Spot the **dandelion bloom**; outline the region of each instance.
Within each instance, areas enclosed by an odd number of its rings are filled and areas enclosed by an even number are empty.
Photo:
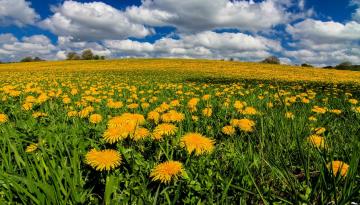
[[[134,133],[134,134],[131,135],[131,138],[136,141],[143,139],[149,136],[150,134],[149,130],[145,128],[137,128]]]
[[[188,110],[189,108],[190,112],[194,112],[198,109],[196,108],[198,101],[199,103],[199,99],[197,98],[193,98],[189,100],[187,104]]]
[[[244,102],[239,101],[235,101],[234,106],[235,109],[239,110],[244,109],[242,108],[246,106],[246,103]]]
[[[8,121],[8,116],[5,114],[0,114],[0,123],[4,123]]]
[[[323,134],[326,130],[326,128],[322,127],[318,127],[320,128],[315,128],[314,130],[317,135],[319,135]]]
[[[25,150],[26,153],[30,153],[35,151],[38,149],[38,145],[39,144],[33,143],[29,145],[28,145]]]
[[[32,109],[33,105],[33,103],[29,103],[27,102],[23,104],[22,107],[23,110],[28,111]]]
[[[353,107],[352,110],[357,113],[360,113],[360,106],[356,107]]]
[[[318,135],[312,135],[310,136],[309,136],[307,140],[314,146],[318,147],[319,148],[325,148],[325,141],[324,137],[322,137]]]
[[[184,171],[182,163],[178,161],[168,161],[157,165],[152,171],[151,170],[150,176],[152,179],[152,181],[159,181],[166,184],[170,182],[173,178],[176,179],[180,176],[184,174]]]
[[[139,114],[138,114],[125,113],[120,116],[117,116],[110,119],[107,124],[109,128],[120,127],[124,126],[124,124],[132,124],[135,126],[142,125],[145,123],[145,119],[143,115]]]
[[[228,126],[224,126],[222,129],[222,132],[227,135],[231,135],[230,136],[235,134],[235,128],[233,126],[229,125]]]
[[[356,99],[350,99],[347,101],[351,104],[356,105],[358,102],[358,100]]]
[[[156,127],[155,128],[152,135],[154,139],[159,140],[163,138],[164,136],[168,136],[173,135],[175,134],[178,128],[174,125],[170,123],[163,123],[161,124],[160,124]]]
[[[254,130],[255,122],[252,120],[248,119],[244,118],[246,119],[235,119],[231,120],[231,125],[238,127],[241,130],[245,132],[253,132]]]
[[[202,110],[202,112],[203,116],[207,117],[211,117],[212,113],[212,109],[210,108],[206,108]]]
[[[64,97],[63,99],[63,103],[66,104],[67,104],[71,103],[71,99],[68,97]]]
[[[34,112],[32,115],[33,118],[45,117],[48,115],[46,113],[40,112]]]
[[[147,119],[153,121],[154,121],[155,125],[156,124],[159,122],[160,116],[159,112],[153,111],[152,111],[148,113],[148,115]]]
[[[96,124],[102,121],[103,118],[102,117],[100,114],[92,114],[91,116],[90,114],[89,120],[91,123]]]
[[[333,169],[331,169],[334,175],[335,175],[336,177],[339,172],[341,176],[346,176],[349,168],[349,165],[341,161],[333,161],[327,165],[327,167],[330,171],[330,167]]]
[[[311,116],[307,119],[309,119],[309,121],[314,121],[312,122],[317,121],[317,118],[313,116]]]
[[[268,102],[267,105],[268,108],[273,108],[274,106],[272,102]]]
[[[130,133],[128,129],[124,128],[117,127],[113,128],[109,128],[104,132],[103,137],[105,140],[107,142],[111,144],[112,144],[119,141],[124,139],[128,137]]]
[[[130,109],[136,109],[140,106],[136,103],[133,103],[126,106]]]
[[[166,123],[173,122],[180,122],[184,120],[185,119],[185,115],[182,113],[180,113],[174,110],[170,110],[170,111],[162,115],[161,118],[163,122],[168,122]]]
[[[286,118],[289,119],[294,119],[295,116],[294,115],[292,112],[286,112],[285,115]]]
[[[326,113],[326,108],[323,108],[318,106],[314,106],[312,109],[312,111],[318,114],[322,114]]]
[[[246,107],[245,109],[240,112],[241,113],[245,115],[256,115],[257,114],[257,110],[253,107]]]
[[[114,169],[115,168],[121,164],[122,158],[120,154],[115,150],[109,149],[97,151],[96,149],[93,149],[87,153],[85,157],[86,158],[85,162],[89,165],[95,169],[99,171],[108,170]]]
[[[338,109],[333,109],[331,110],[330,111],[330,112],[338,115],[342,113],[342,111]]]
[[[192,115],[192,120],[196,122],[197,122],[199,118],[197,117],[199,116]]]
[[[191,154],[194,150],[195,154],[196,155],[200,155],[206,153],[210,153],[213,151],[214,147],[214,140],[205,137],[198,133],[186,133],[180,140],[180,145],[181,147],[185,147],[189,154]]]
[[[78,112],[76,111],[69,111],[67,114],[68,117],[74,117],[78,115]]]
[[[202,99],[203,100],[207,101],[208,100],[210,99],[211,95],[207,94],[203,96]]]

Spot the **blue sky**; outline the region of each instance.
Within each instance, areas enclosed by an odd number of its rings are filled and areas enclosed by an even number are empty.
[[[231,1],[227,0],[145,0],[141,1],[119,0],[92,1],[84,0],[72,1],[56,0],[0,0],[0,61],[16,61],[26,56],[37,56],[50,60],[60,60],[65,58],[67,52],[72,51],[80,52],[85,49],[92,49],[94,53],[111,58],[140,57],[164,57],[224,59],[232,58],[244,61],[258,61],[270,55],[277,55],[283,63],[290,64],[309,63],[320,66],[327,65],[334,65],[343,61],[349,61],[360,64],[360,0],[258,0],[254,1],[236,0]]]

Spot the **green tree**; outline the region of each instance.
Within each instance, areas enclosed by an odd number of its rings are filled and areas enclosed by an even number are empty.
[[[65,59],[70,60],[79,60],[80,58],[80,56],[75,52],[70,52],[68,53],[67,54],[67,58]]]
[[[89,49],[87,49],[83,51],[81,56],[83,60],[91,60],[95,57],[94,56],[91,50]]]
[[[273,64],[280,64],[280,60],[275,56],[270,56],[268,57],[262,61],[261,60],[262,63]]]
[[[33,60],[33,58],[29,56],[23,58],[19,61],[22,62],[32,62]]]
[[[303,67],[314,67],[310,64],[304,63],[300,65]]]

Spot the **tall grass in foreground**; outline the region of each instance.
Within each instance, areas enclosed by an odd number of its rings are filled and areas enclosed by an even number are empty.
[[[234,81],[200,78],[191,82],[182,80],[153,81],[140,74],[110,72],[98,73],[66,73],[58,79],[36,78],[30,83],[21,80],[12,82],[0,81],[0,112],[6,115],[7,119],[0,123],[0,204],[235,204],[347,204],[360,201],[359,154],[360,143],[359,139],[360,115],[359,104],[355,101],[360,99],[357,85],[346,85],[298,83],[282,83],[254,81]],[[100,150],[114,150],[121,155],[120,165],[101,170],[86,160],[91,149]],[[151,175],[156,167],[167,161],[181,162],[184,171],[175,172],[178,178],[171,177],[166,183],[154,179]],[[214,142],[214,149],[194,150],[200,152],[189,152],[189,148],[181,144],[184,136],[189,133],[198,133]],[[126,124],[130,130],[126,135],[103,136],[111,127],[111,119],[129,113],[126,123],[131,122],[136,117],[135,124]],[[175,126],[174,132],[167,132],[157,126],[167,123]],[[134,134],[142,127],[150,132],[137,140]],[[344,162],[337,170],[331,168],[336,161]],[[316,135],[320,141],[309,140],[311,135]],[[123,126],[122,121],[115,121],[115,126]],[[149,118],[151,111],[159,114],[157,121],[156,114]],[[91,118],[92,114],[98,114],[102,118]],[[342,169],[344,165],[349,165],[342,175]],[[138,120],[139,116],[144,118],[144,122]]]

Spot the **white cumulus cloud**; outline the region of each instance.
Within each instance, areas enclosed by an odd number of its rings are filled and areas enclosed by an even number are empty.
[[[2,25],[4,26],[14,24],[18,26],[22,26],[28,24],[34,24],[37,19],[38,21],[39,17],[39,16],[31,6],[30,3],[24,0],[0,0],[0,26]]]
[[[42,21],[39,25],[43,28],[49,29],[52,32],[60,36],[71,36],[77,40],[90,40],[113,39],[125,39],[129,37],[136,37],[141,38],[153,33],[155,31],[137,23],[131,22],[123,12],[102,2],[97,2],[83,3],[72,1],[65,1],[62,5],[54,9],[55,13],[51,16]]]

